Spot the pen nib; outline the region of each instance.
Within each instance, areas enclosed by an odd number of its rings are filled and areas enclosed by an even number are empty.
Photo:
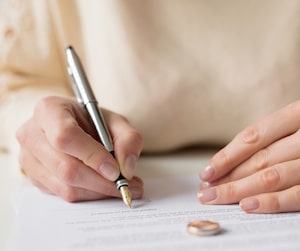
[[[120,186],[120,190],[122,197],[122,198],[125,204],[130,208],[131,208],[131,204],[132,200],[130,190],[129,192],[128,186],[122,186],[121,188]]]

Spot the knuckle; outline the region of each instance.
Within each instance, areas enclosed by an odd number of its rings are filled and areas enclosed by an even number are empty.
[[[56,127],[56,129],[53,136],[53,145],[55,148],[63,150],[67,148],[72,142],[74,138],[76,127],[77,129],[77,125],[75,121],[67,120],[63,120],[65,121],[57,122]]]
[[[47,96],[42,98],[36,103],[38,104],[34,107],[37,109],[47,109],[49,106],[50,105],[54,104],[52,103],[57,103],[57,100],[60,98],[53,96]]]
[[[143,146],[143,139],[141,134],[136,131],[131,131],[129,137],[132,142],[134,142],[134,144],[137,148],[141,149]]]
[[[57,194],[62,198],[65,200],[69,202],[75,202],[79,200],[77,192],[75,188],[71,187],[68,186],[68,187],[61,188],[58,192]]]
[[[99,151],[91,151],[93,152],[88,152],[87,155],[86,155],[82,158],[83,163],[87,164],[88,165],[92,166],[96,165],[93,163],[100,163],[102,159],[102,157],[100,153],[99,155]]]
[[[137,131],[133,129],[129,132],[128,137],[128,138],[134,142],[135,142],[138,147],[142,147],[143,145],[143,138],[141,134]],[[130,124],[129,120],[125,117],[122,115],[118,114],[119,118],[125,122],[125,123]]]
[[[227,166],[225,165],[230,164],[230,157],[225,148],[224,148],[220,150],[217,156],[215,156],[215,160],[217,158],[221,161],[222,165],[223,165]]]
[[[78,171],[78,166],[68,161],[64,161],[62,160],[58,163],[57,168],[57,173],[60,180],[67,184],[73,184],[77,181],[79,170]]]
[[[261,138],[258,128],[255,126],[253,125],[248,127],[241,132],[239,136],[241,141],[244,143],[251,144],[257,143],[259,142]]]
[[[29,126],[28,125],[29,121],[25,122],[22,126],[17,129],[15,134],[16,138],[20,145],[25,145],[28,141],[29,138],[30,140],[30,131],[28,129]]]
[[[275,212],[280,212],[281,210],[281,206],[278,196],[274,194],[275,195],[271,195],[269,199],[268,204],[267,206],[270,207],[270,211]]]
[[[235,173],[233,172],[228,173],[226,176],[224,176],[216,181],[209,183],[209,182],[207,183],[211,185],[209,186],[214,186],[220,184],[226,184],[233,181],[237,180],[237,177]]]
[[[238,194],[238,190],[237,190],[235,185],[232,181],[230,184],[229,182],[226,186],[227,190],[226,188],[226,195],[230,202],[235,202],[237,199]]]
[[[266,168],[269,164],[269,150],[266,148],[261,150],[256,154],[255,153],[254,159],[256,170],[260,170]]]
[[[34,114],[38,114],[42,113],[45,109],[45,108],[49,106],[49,98],[47,97],[40,99],[36,104],[34,108]]]
[[[42,98],[38,101],[34,108],[34,114],[44,114],[46,110],[48,110],[51,106],[54,101],[55,97],[50,96]]]
[[[272,167],[273,168],[269,168],[263,171],[261,176],[262,184],[265,190],[268,191],[274,190],[279,184],[280,182],[280,174],[278,170],[276,168]]]

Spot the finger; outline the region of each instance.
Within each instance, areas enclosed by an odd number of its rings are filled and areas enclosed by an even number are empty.
[[[71,186],[63,182],[54,176],[47,168],[43,167],[41,163],[29,152],[25,150],[22,150],[19,157],[21,165],[27,167],[23,169],[25,169],[28,176],[32,183],[36,186],[42,191],[49,194],[54,194],[59,196],[65,200],[70,202],[81,201],[95,200],[104,199],[110,197],[121,197],[120,193],[113,182],[110,182],[109,187],[110,192],[108,192],[105,194],[95,191],[83,188]],[[141,179],[135,176],[129,183],[129,188],[131,192],[133,199],[141,198],[143,194],[143,183]],[[26,164],[25,165],[22,163],[30,163],[30,165]],[[110,181],[104,180],[108,183]]]
[[[46,180],[55,175],[64,184],[75,187],[82,188],[104,194],[108,196],[116,196],[117,194],[112,183],[101,176],[92,169],[88,167],[79,160],[73,157],[55,150],[51,145],[49,145],[44,133],[37,128],[35,124],[29,121],[23,126],[22,136],[19,132],[18,137],[23,146],[25,146],[30,150],[26,151],[26,155],[22,154],[22,165],[24,170],[37,180]],[[44,177],[37,177],[39,173],[43,173],[42,170],[46,168],[52,173]]]
[[[202,190],[198,193],[198,197],[200,202],[206,204],[227,204],[239,202],[242,199],[251,196],[268,192],[279,191],[300,184],[300,174],[299,170],[300,160],[296,160],[276,165],[263,170],[248,177],[235,181],[208,188]]]
[[[69,186],[64,184],[55,177],[48,169],[43,167],[42,165],[29,151],[23,150],[20,154],[19,158],[21,163],[26,163],[23,168],[26,172],[33,185],[37,186],[40,190],[49,194],[54,194],[59,196],[65,200],[71,202],[83,200],[102,199],[107,197],[107,196],[93,192],[90,192],[85,189],[81,189]]]
[[[29,177],[32,183],[36,186],[43,192],[50,194],[54,194],[60,197],[69,202],[84,201],[96,200],[105,199],[111,197],[121,197],[120,193],[111,181],[111,191],[112,191],[109,195],[97,192],[87,189],[75,187],[68,185],[62,182],[54,176],[52,174],[49,170],[40,166],[39,168],[28,168],[26,169],[29,174],[33,174],[31,169],[34,169],[34,176],[30,175]],[[134,177],[129,183],[129,188],[131,192],[133,199],[137,199],[142,197],[143,193],[143,183],[140,178]],[[31,167],[35,166],[37,167],[39,164],[38,160],[30,158],[32,163]]]
[[[43,184],[39,181],[33,178],[29,178],[31,183],[41,191],[44,193],[54,195],[56,195],[50,190]]]
[[[84,201],[99,200],[105,199],[110,197],[112,197],[107,195],[90,190],[82,188],[75,187],[67,185],[59,180],[57,179],[53,179],[53,178],[47,180],[47,185],[51,187],[53,193],[67,201],[70,202]],[[119,197],[119,194],[116,193],[114,197]]]
[[[298,130],[300,122],[300,101],[297,101],[266,117],[255,124],[245,129],[240,133],[225,147],[214,156],[210,161],[210,164],[199,174],[202,180],[210,182],[214,181],[218,179],[229,172],[238,165],[247,159],[256,152],[266,147],[272,143],[288,135],[292,134]]]
[[[81,188],[74,187],[63,184],[57,180],[49,180],[49,182],[51,182],[50,186],[55,188],[53,192],[65,200],[71,202],[83,201],[100,200],[112,197],[113,196],[104,195],[104,194]],[[135,179],[132,179],[131,183],[130,184],[130,189],[132,196],[133,199],[137,199],[141,197],[143,193],[143,188],[141,184]],[[121,198],[121,195],[119,191],[118,191],[115,186],[114,189],[115,193],[113,197],[116,197]]]
[[[124,117],[111,113],[109,117],[107,114],[107,119],[108,123],[113,139],[114,146],[115,156],[119,164],[121,171],[125,178],[130,180],[133,176],[135,172],[137,165],[137,160],[139,157],[142,150],[143,145],[143,141],[141,135],[137,131],[133,129],[129,123]]]
[[[53,194],[53,193],[45,184],[45,180],[52,175],[47,169],[43,168],[41,168],[41,163],[31,154],[32,153],[22,147],[20,148],[19,157],[19,163],[22,170],[26,173],[26,177],[30,180],[32,184],[42,191],[49,194]]]
[[[143,194],[144,194],[144,190],[143,185],[144,185],[142,179],[136,176],[135,176],[129,181],[129,185],[128,186],[131,193],[133,199],[138,199],[142,198]]]
[[[115,160],[105,149],[102,144],[97,141],[89,134],[84,131],[80,126],[75,118],[79,120],[84,120],[84,118],[78,118],[84,116],[78,112],[79,108],[75,102],[61,103],[60,99],[54,98],[46,98],[48,99],[43,99],[37,107],[36,112],[40,126],[44,129],[45,135],[50,143],[56,150],[61,151],[74,157],[82,161],[86,165],[93,168],[96,172],[100,173],[108,179],[112,181],[116,180],[119,175],[119,168]],[[44,116],[40,116],[40,114],[45,114],[46,111],[48,115],[47,120],[44,119]]]
[[[58,190],[57,193],[66,199],[66,198],[73,197],[73,201],[83,200],[100,199],[111,197],[120,197],[121,195],[114,182],[105,179],[94,171],[88,167],[84,165],[77,165],[76,162],[69,161],[65,162],[60,162],[57,167],[57,169],[59,180],[64,186],[62,187],[63,191]],[[143,183],[139,179],[133,178],[129,183],[129,188],[132,194],[133,198],[138,198],[142,196],[143,192]],[[83,196],[87,195],[87,197]]]
[[[243,178],[249,176],[254,173],[271,166],[281,163],[300,158],[300,154],[299,150],[300,144],[300,130],[293,134],[275,142],[264,149],[260,150],[229,173],[225,176],[218,180],[213,182],[214,186]]]
[[[254,197],[246,198],[240,201],[240,206],[245,212],[252,213],[272,213],[293,212],[300,211],[300,185],[298,185],[282,191],[271,193],[261,194]]]
[[[69,177],[80,177],[80,175],[73,175],[73,167],[68,175],[68,171],[64,171],[59,175],[57,177],[57,172],[52,171],[56,168],[50,166],[59,166],[56,162],[64,158],[63,156],[59,156],[50,146],[43,141],[43,135],[37,137],[37,134],[32,134],[30,142],[34,142],[36,143],[31,145],[33,152],[43,161],[39,161],[32,152],[23,147],[21,147],[19,158],[20,165],[25,171],[27,175],[34,185],[35,185],[42,191],[48,193],[57,195],[68,201],[77,201],[103,199],[109,197],[119,197],[121,196],[114,183],[103,179],[94,181],[93,177],[86,176],[86,182],[85,178],[77,180]],[[129,188],[131,191],[133,199],[140,198],[143,194],[143,183],[141,179],[135,176],[129,183]],[[88,171],[93,172],[96,177],[102,177],[87,166],[86,168],[81,162],[79,165],[85,167]],[[84,181],[82,187],[80,187],[81,183],[80,181]],[[103,190],[103,183],[105,187]],[[76,158],[75,161],[79,162]]]
[[[99,193],[108,196],[117,196],[118,194],[113,183],[110,181],[104,178],[99,174],[76,158],[73,157],[61,152],[57,151],[50,145],[48,143],[44,133],[33,127],[29,127],[34,129],[35,133],[30,134],[31,136],[31,144],[30,148],[34,156],[39,160],[40,164],[40,169],[48,168],[52,175],[56,176],[63,184],[74,187],[81,188]]]

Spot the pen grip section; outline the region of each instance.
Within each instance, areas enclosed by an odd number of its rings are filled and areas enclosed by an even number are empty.
[[[120,176],[118,178],[115,182],[115,183],[117,187],[118,190],[119,188],[119,191],[121,187],[126,186],[128,187],[128,181],[124,178],[122,174],[120,174]]]
[[[117,189],[121,190],[119,189],[124,186],[128,186],[128,182],[125,177],[121,174],[120,174],[116,181],[115,182],[115,183],[117,187]],[[115,154],[114,151],[112,151],[110,152],[113,157],[115,158]]]

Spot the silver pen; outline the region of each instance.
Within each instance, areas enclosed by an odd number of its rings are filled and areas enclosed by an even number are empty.
[[[100,142],[102,143],[108,152],[110,152],[114,157],[114,149],[111,137],[108,130],[102,114],[98,107],[98,103],[92,90],[85,72],[81,62],[77,54],[72,46],[68,46],[65,51],[66,53],[67,65],[67,69],[71,79],[73,89],[76,96],[78,102],[84,105],[93,123],[99,137]],[[120,191],[124,202],[128,207],[131,207],[131,202],[132,200],[130,192],[128,188],[128,182],[121,174],[115,182],[116,186]]]

